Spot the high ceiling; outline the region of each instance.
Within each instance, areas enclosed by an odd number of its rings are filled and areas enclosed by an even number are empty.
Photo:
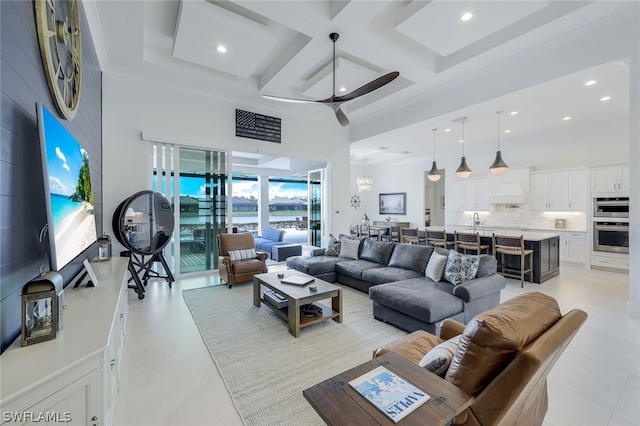
[[[572,115],[572,125],[629,120],[629,67],[627,57],[629,38],[636,35],[638,1],[432,1],[412,0],[222,1],[188,0],[180,1],[107,1],[85,2],[85,8],[103,70],[148,79],[198,93],[272,107],[275,102],[261,98],[261,94],[306,99],[325,99],[332,94],[332,44],[327,35],[337,31],[336,95],[343,86],[346,93],[390,71],[400,71],[400,77],[382,88],[342,106],[352,124],[346,129],[352,142],[352,157],[358,162],[364,151],[381,160],[408,152],[415,156],[431,153],[431,128],[439,128],[439,150],[457,150],[461,124],[451,121],[466,115],[466,132],[478,144],[495,144],[497,128],[496,111],[501,110],[501,128],[512,132],[504,137],[529,137],[535,133],[549,134],[568,124],[561,118]],[[321,104],[277,104],[289,114],[315,117],[339,127],[332,110]],[[460,20],[465,12],[474,14],[468,21]],[[583,86],[590,79],[597,80],[594,86]],[[218,45],[225,45],[226,53],[217,52]]]

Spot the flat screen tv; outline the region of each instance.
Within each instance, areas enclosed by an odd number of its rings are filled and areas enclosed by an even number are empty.
[[[88,154],[82,146],[40,101],[37,105],[37,118],[40,140],[49,235],[51,270],[58,271],[89,248],[97,239]]]

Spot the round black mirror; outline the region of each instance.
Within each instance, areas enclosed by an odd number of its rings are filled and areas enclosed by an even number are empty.
[[[150,255],[158,253],[169,243],[174,227],[174,215],[169,201],[161,193],[147,190],[136,193],[124,200],[115,210],[112,221],[113,232],[117,240],[130,251],[142,255]]]

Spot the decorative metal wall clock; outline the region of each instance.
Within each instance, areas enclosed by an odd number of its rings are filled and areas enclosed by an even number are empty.
[[[41,55],[48,86],[57,109],[63,118],[71,120],[76,116],[80,99],[82,72],[81,36],[79,13],[79,5],[77,0],[35,0],[35,6],[36,24]]]

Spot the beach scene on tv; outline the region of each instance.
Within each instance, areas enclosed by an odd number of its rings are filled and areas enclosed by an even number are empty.
[[[53,229],[48,232],[54,232],[54,246],[52,250],[53,268],[60,269],[96,241],[96,230],[88,155],[82,147],[48,111],[44,110],[48,183],[51,204],[52,222]]]

